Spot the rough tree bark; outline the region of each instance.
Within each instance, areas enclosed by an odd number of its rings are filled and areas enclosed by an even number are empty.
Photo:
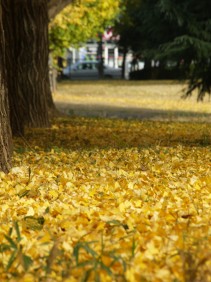
[[[3,28],[2,23],[2,15],[1,0],[0,1],[0,171],[8,172],[10,168],[11,164],[12,141],[10,128],[9,124],[9,111],[7,95],[7,89],[5,81],[5,44]]]
[[[48,101],[50,96],[49,70],[48,67],[48,7],[47,9],[48,0],[2,0],[3,8],[3,22],[5,33],[6,45],[6,61],[8,72],[8,86],[10,109],[10,116],[12,131],[14,135],[23,135],[24,131],[24,126],[33,127],[49,127],[49,120],[47,103],[53,103],[53,101]]]
[[[53,18],[60,12],[68,5],[74,2],[78,1],[80,0],[48,0],[48,11],[49,19],[52,19]]]

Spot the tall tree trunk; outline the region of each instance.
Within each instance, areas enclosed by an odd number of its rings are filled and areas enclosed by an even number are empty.
[[[12,141],[10,128],[9,117],[9,111],[7,95],[7,89],[5,81],[5,44],[3,28],[2,23],[2,13],[1,0],[0,1],[0,170],[6,172],[8,172],[10,168],[11,164]]]
[[[3,21],[7,45],[6,52],[6,61],[8,69],[8,87],[11,118],[11,123],[13,134],[21,136],[24,132],[24,126],[33,127],[48,127],[49,123],[48,108],[47,104],[53,102],[48,98],[51,96],[49,79],[48,56],[48,17],[47,0],[2,0],[3,6]]]
[[[126,59],[127,57],[128,49],[129,48],[125,47],[123,49],[123,59],[122,63],[121,78],[124,79],[125,79],[126,65]]]
[[[104,75],[104,65],[103,50],[103,37],[102,33],[99,33],[98,49],[97,50],[98,66],[98,77],[101,79],[103,79]]]

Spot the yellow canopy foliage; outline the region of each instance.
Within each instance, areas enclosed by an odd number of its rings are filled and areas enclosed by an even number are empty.
[[[61,13],[56,16],[49,26],[50,30],[50,35],[51,43],[60,47],[66,47],[70,45],[77,45],[86,41],[91,38],[95,38],[99,33],[104,31],[106,27],[110,26],[112,22],[118,15],[120,11],[120,0],[112,1],[114,0],[81,0],[80,3],[68,5]]]

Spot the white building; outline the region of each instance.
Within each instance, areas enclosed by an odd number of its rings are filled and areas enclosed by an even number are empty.
[[[67,64],[70,65],[76,63],[77,61],[90,60],[98,60],[98,43],[95,41],[90,41],[85,44],[85,46],[77,49],[72,47],[68,48],[66,57],[67,59]],[[117,44],[110,42],[112,41],[103,41],[103,52],[104,64],[109,66],[112,67],[117,68],[121,67],[122,63],[122,55],[119,51],[119,48],[115,45]]]

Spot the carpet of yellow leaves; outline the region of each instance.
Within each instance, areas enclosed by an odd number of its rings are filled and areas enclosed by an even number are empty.
[[[201,281],[211,281],[211,164],[211,129],[209,124],[128,121],[120,120],[85,118],[58,119],[49,130],[31,130],[27,132],[25,139],[16,139],[14,147],[15,151],[12,170],[8,175],[0,173],[0,281],[62,281],[67,282],[90,281],[128,281],[132,282],[145,281],[155,282],[180,281],[192,282]]]

